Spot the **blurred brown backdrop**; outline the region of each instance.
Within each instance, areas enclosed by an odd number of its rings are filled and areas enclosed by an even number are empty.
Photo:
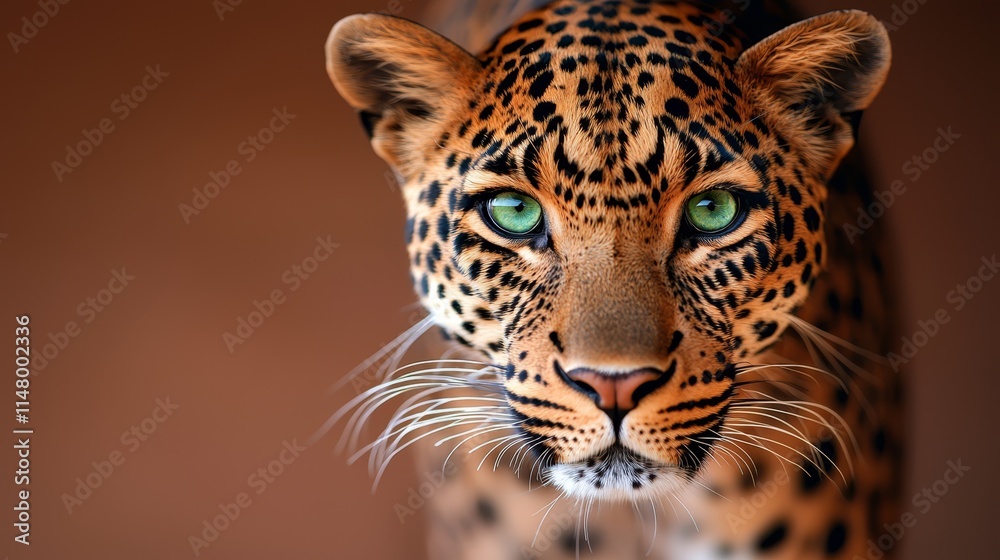
[[[419,17],[422,1],[241,2],[218,15],[222,1],[67,3],[32,33],[22,19],[43,10],[35,0],[13,0],[0,6],[2,29],[28,39],[2,47],[5,119],[0,239],[0,344],[11,357],[16,314],[30,313],[35,353],[52,340],[44,366],[32,380],[31,547],[13,544],[14,439],[6,435],[0,456],[1,553],[13,558],[193,558],[190,538],[243,491],[251,503],[199,553],[204,558],[413,558],[423,556],[419,515],[400,525],[392,508],[417,481],[405,463],[399,463],[374,497],[364,466],[348,467],[330,437],[295,454],[283,448],[304,442],[330,413],[354,394],[350,387],[331,395],[327,387],[414,321],[403,246],[401,202],[346,105],[336,96],[325,75],[322,46],[332,23],[350,13],[401,8],[403,16]],[[898,178],[909,186],[882,217],[896,233],[907,335],[939,308],[954,310],[946,295],[1000,248],[996,214],[1000,199],[992,167],[996,146],[995,74],[997,9],[994,4],[927,1],[824,0],[807,5],[809,13],[854,6],[898,23],[891,33],[895,57],[888,86],[865,118],[861,143],[876,160],[876,185],[883,190]],[[973,470],[911,528],[902,543],[911,558],[982,557],[995,538],[997,398],[996,329],[1000,279],[987,283],[910,361],[910,495],[941,477],[948,460],[960,459]],[[231,353],[223,337],[277,288],[283,293],[270,315]],[[949,127],[961,137],[914,181],[904,164],[932,145],[940,127]],[[241,170],[206,206],[193,195],[232,159]],[[6,363],[0,406],[3,430],[14,429],[13,367]],[[108,130],[89,154],[74,161],[65,148],[97,137],[103,119]],[[338,244],[329,258],[310,267],[318,236]],[[88,476],[101,485],[77,503],[65,501]],[[242,143],[272,123],[283,130],[261,135],[256,149]],[[103,293],[121,267],[134,280]],[[308,267],[297,284],[288,277],[296,264]],[[204,207],[184,220],[180,203]],[[170,415],[154,410],[169,398]],[[78,166],[53,170],[68,158]],[[145,440],[125,434],[134,425]]]

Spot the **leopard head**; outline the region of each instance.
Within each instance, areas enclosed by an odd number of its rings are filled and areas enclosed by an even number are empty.
[[[690,4],[560,0],[522,18],[477,57],[412,21],[381,15],[357,15],[338,22],[327,43],[328,71],[339,93],[360,115],[374,149],[400,176],[408,215],[406,234],[414,285],[432,318],[453,340],[479,351],[497,368],[507,409],[526,441],[545,456],[544,478],[575,497],[632,498],[676,489],[701,468],[728,413],[739,368],[778,340],[823,268],[826,181],[852,144],[854,116],[869,105],[885,79],[890,59],[887,32],[873,16],[857,11],[835,12],[802,21],[748,47],[715,13]]]

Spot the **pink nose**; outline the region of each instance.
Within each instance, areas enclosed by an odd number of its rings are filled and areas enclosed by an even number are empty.
[[[646,368],[619,374],[608,374],[585,368],[577,368],[567,373],[566,377],[580,390],[593,396],[599,408],[606,411],[628,412],[636,407],[639,400],[661,384],[658,383],[664,376],[663,372],[652,368]]]

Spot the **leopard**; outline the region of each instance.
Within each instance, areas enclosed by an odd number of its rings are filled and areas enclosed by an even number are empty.
[[[890,238],[879,223],[855,237],[845,227],[874,196],[864,154],[855,149],[861,117],[887,80],[891,51],[887,29],[871,14],[847,9],[798,20],[787,7],[761,3],[618,0],[513,1],[450,4],[453,39],[409,19],[371,12],[337,21],[325,45],[326,70],[341,98],[357,113],[372,148],[398,179],[406,212],[405,237],[411,281],[427,316],[383,350],[378,383],[342,409],[354,444],[377,408],[394,401],[399,407],[376,439],[355,449],[381,478],[391,458],[413,445],[419,462],[442,477],[425,510],[429,558],[742,558],[889,558],[899,554],[886,529],[899,518],[905,436],[903,374],[885,359],[894,338],[895,295]],[[442,359],[397,366],[406,346],[433,326],[449,344]]]

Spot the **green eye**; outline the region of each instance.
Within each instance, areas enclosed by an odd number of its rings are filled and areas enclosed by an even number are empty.
[[[727,228],[736,220],[739,210],[739,205],[737,199],[730,191],[715,189],[694,196],[686,204],[686,217],[690,224],[702,233],[717,233]]]
[[[523,235],[533,232],[542,221],[542,210],[540,204],[533,198],[514,192],[503,192],[490,199],[487,208],[489,216],[495,225],[504,232],[514,235]]]

